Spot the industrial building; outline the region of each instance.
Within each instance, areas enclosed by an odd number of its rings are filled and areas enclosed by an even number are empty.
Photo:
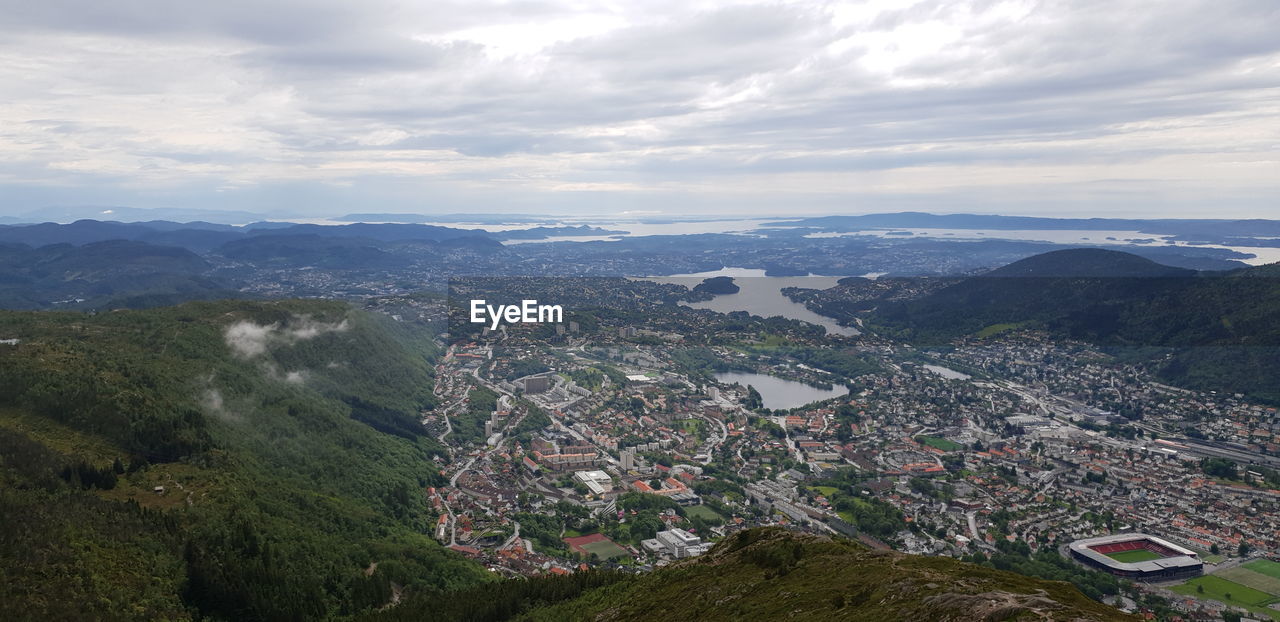
[[[711,548],[712,543],[703,543],[698,536],[680,529],[659,531],[654,539],[647,539],[642,542],[642,547],[655,554],[664,554],[676,558],[683,558],[701,555]]]

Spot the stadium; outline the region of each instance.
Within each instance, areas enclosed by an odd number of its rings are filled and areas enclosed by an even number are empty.
[[[1149,534],[1131,533],[1079,540],[1071,543],[1069,547],[1072,556],[1080,562],[1121,577],[1146,581],[1164,581],[1185,578],[1202,574],[1203,563],[1195,552]]]

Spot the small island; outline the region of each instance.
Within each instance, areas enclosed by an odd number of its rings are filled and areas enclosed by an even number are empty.
[[[738,293],[740,288],[734,281],[733,277],[723,276],[718,276],[705,279],[699,284],[693,288],[694,292],[704,293],[716,295],[731,294]]]

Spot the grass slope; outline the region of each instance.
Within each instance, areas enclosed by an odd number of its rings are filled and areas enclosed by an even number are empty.
[[[1086,597],[1068,583],[1043,581],[945,558],[912,556],[883,551],[873,551],[853,542],[792,533],[779,529],[757,529],[735,534],[701,557],[587,592],[572,600],[526,612],[519,619],[543,621],[584,620],[898,620],[973,620],[977,619],[1112,620],[1134,619]]]

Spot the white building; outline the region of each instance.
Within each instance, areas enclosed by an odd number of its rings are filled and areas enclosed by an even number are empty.
[[[699,537],[683,530],[674,529],[656,533],[656,538],[666,553],[677,558],[693,557],[704,553],[711,547],[710,543],[702,543]]]
[[[592,470],[590,471],[579,471],[574,474],[574,478],[583,483],[593,495],[600,496],[612,490],[612,477],[605,472],[600,470]]]

